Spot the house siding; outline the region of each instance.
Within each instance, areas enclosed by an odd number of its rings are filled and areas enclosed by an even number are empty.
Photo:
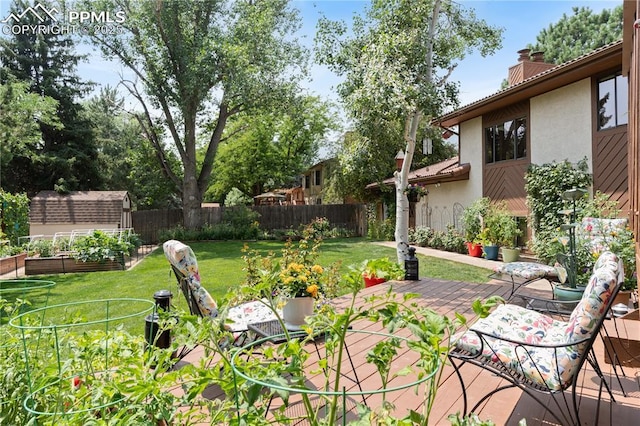
[[[460,136],[460,163],[469,163],[471,167],[469,174],[469,180],[457,183],[452,186],[447,186],[447,188],[452,188],[448,195],[453,202],[459,202],[465,207],[471,204],[475,200],[483,196],[483,169],[484,153],[482,141],[482,118],[479,117],[460,124],[459,132]]]
[[[636,262],[640,265],[640,29],[634,28],[635,19],[640,19],[640,0],[624,2],[624,28],[625,48],[623,54],[623,73],[627,75],[629,80],[629,107],[628,130],[628,172],[630,204],[630,224],[635,236],[636,244]]]
[[[567,160],[575,163],[586,157],[591,171],[592,157],[592,149],[591,145],[592,135],[592,112],[591,79],[587,78],[566,86],[535,97],[530,100],[530,114],[531,118],[530,129],[531,163],[540,165],[554,161],[560,161]]]

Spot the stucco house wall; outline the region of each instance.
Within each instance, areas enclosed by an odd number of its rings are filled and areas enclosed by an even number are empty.
[[[458,218],[461,213],[461,209],[465,207],[472,202],[475,198],[469,198],[461,199],[461,194],[468,192],[470,185],[471,177],[469,181],[465,181],[445,182],[439,185],[430,185],[427,187],[429,191],[429,195],[421,200],[416,206],[416,226],[428,226],[434,230],[445,231],[448,224],[454,224],[459,227]],[[470,192],[469,196],[474,196]]]
[[[530,99],[530,113],[531,163],[540,165],[554,161],[567,160],[574,163],[587,158],[591,171],[592,157],[592,123],[591,78],[585,79]]]
[[[469,163],[471,167],[468,181],[455,182],[456,186],[451,188],[451,192],[447,194],[450,199],[461,204],[465,207],[478,198],[482,197],[483,191],[483,179],[482,175],[484,154],[482,136],[483,132],[482,125],[482,117],[479,117],[460,123],[459,130],[460,140],[459,144],[460,158],[460,163]]]

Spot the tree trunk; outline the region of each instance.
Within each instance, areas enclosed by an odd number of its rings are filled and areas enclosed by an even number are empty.
[[[195,164],[185,163],[182,198],[183,214],[183,226],[187,229],[193,230],[201,227],[201,209],[202,195],[199,189],[196,177],[196,168]]]
[[[418,126],[423,114],[420,111],[416,110],[408,116],[405,122],[405,137],[406,145],[404,162],[400,171],[395,172],[396,208],[396,220],[395,237],[398,263],[403,264],[406,257],[409,245],[408,240],[409,211],[410,205],[405,190],[408,185],[408,175],[410,170],[415,149]]]

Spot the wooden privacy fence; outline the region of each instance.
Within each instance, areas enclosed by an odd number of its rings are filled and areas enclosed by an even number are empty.
[[[320,216],[328,219],[332,227],[339,227],[347,229],[359,236],[365,236],[367,232],[367,223],[366,206],[362,204],[332,204],[330,205],[299,205],[277,206],[251,206],[250,208],[260,214],[258,220],[261,228],[267,230],[297,228],[301,225],[307,224]],[[154,243],[159,241],[159,235],[161,231],[182,225],[182,209],[162,209],[155,210],[133,211],[132,216],[133,228],[145,243]],[[203,207],[201,211],[201,226],[220,223],[225,209],[233,209],[233,207]]]

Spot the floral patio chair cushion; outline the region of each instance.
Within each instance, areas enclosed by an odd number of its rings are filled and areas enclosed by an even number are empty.
[[[514,277],[518,277],[529,280],[534,278],[557,277],[559,273],[555,267],[533,262],[511,262],[499,265],[494,268],[494,272],[496,273],[508,275]]]
[[[190,247],[177,240],[170,240],[163,243],[163,248],[165,255],[168,260],[186,279],[199,309],[201,314],[205,317],[210,317],[215,318],[218,314],[217,304],[206,289],[202,287],[196,258],[194,253]]]
[[[577,237],[588,240],[591,247],[592,252],[599,253],[609,249],[609,245],[617,236],[618,232],[626,227],[627,223],[627,219],[606,219],[602,218],[584,217],[576,231]]]
[[[585,349],[585,344],[561,347],[536,347],[528,345],[542,345],[551,346],[574,342],[589,337],[598,319],[602,316],[618,279],[619,262],[608,252],[601,268],[594,272],[582,298],[567,322],[559,321],[541,313],[515,305],[501,305],[487,317],[476,322],[470,330],[458,336],[456,347],[477,356],[481,356],[492,362],[500,363],[538,384],[555,391],[565,388],[571,381],[579,364],[581,352]],[[516,344],[500,339],[507,339],[522,343]],[[488,335],[477,334],[474,330]]]
[[[186,278],[200,312],[205,317],[216,318],[219,313],[218,306],[207,290],[202,286],[195,254],[189,246],[177,240],[168,240],[163,246],[165,255],[171,264]],[[272,320],[276,318],[275,313],[262,301],[257,300],[230,307],[225,311],[220,312],[226,317],[225,325],[231,332],[245,332],[248,328],[248,324]]]

